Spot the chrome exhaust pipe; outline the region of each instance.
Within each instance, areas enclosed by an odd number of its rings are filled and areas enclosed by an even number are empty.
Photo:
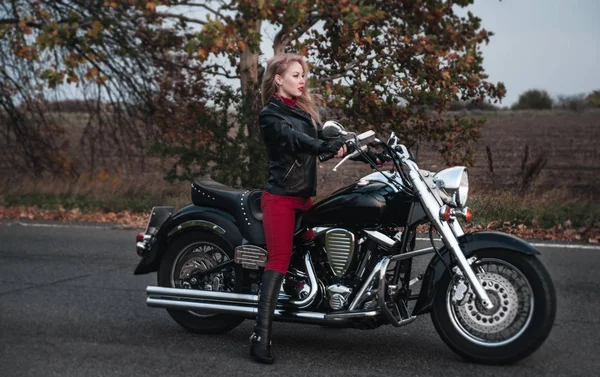
[[[149,307],[184,310],[196,310],[214,313],[222,313],[238,315],[248,319],[255,319],[258,312],[256,295],[250,295],[220,292],[203,291],[158,287],[151,286],[147,288],[148,296],[146,302]],[[380,314],[379,310],[366,311],[325,313],[306,311],[291,311],[281,307],[274,310],[275,321],[300,322],[314,324],[334,324],[343,325],[350,319],[373,317]]]
[[[169,298],[158,298],[150,296],[147,300],[147,306],[152,307],[186,310],[199,310],[214,313],[222,313],[238,315],[242,316],[248,319],[255,319],[259,309],[255,306],[220,303],[191,301]],[[303,311],[291,312],[284,309],[277,309],[273,312],[277,320],[301,321],[311,323],[326,323],[332,321],[326,318],[326,314],[322,313]]]
[[[233,293],[229,292],[208,291],[200,290],[187,289],[171,288],[155,286],[148,286],[146,290],[148,297],[148,306],[152,306],[149,304],[151,299],[155,299],[172,301],[185,300],[192,300],[223,303],[230,303],[250,305],[256,305],[258,302],[258,295]]]
[[[169,298],[160,298],[149,296],[146,302],[149,307],[172,309],[191,310],[200,310],[215,313],[223,313],[239,315],[249,318],[256,317],[257,311],[258,310],[256,306],[241,305],[222,303],[206,302],[188,301]]]
[[[256,305],[258,302],[258,295],[233,293],[229,292],[210,291],[186,289],[161,287],[157,286],[148,286],[146,290],[148,297],[154,299],[163,299],[178,300],[185,299],[218,303],[228,303],[246,305]],[[288,306],[299,308],[304,308],[313,303],[318,291],[318,284],[315,273],[309,253],[306,254],[304,259],[310,283],[310,291],[306,298],[302,300],[291,300],[287,294],[280,294],[278,299],[279,303]]]

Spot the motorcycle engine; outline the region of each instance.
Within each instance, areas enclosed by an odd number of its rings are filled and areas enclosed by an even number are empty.
[[[343,276],[347,271],[352,261],[354,255],[355,245],[355,237],[353,233],[344,229],[336,228],[330,230],[325,233],[325,249],[329,263],[335,275],[339,277]]]
[[[334,284],[327,287],[327,294],[329,307],[333,310],[339,310],[345,308],[348,302],[348,298],[352,291],[352,289],[343,285],[339,284]]]
[[[292,300],[303,300],[309,295],[310,291],[310,285],[308,277],[305,273],[294,268],[288,270],[283,283],[283,290],[286,294],[290,296]]]

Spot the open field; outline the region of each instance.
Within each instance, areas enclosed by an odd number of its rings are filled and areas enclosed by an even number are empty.
[[[471,197],[469,205],[476,211],[475,225],[486,226],[493,222],[499,222],[499,227],[507,221],[513,226],[520,224],[548,229],[557,226],[576,228],[579,239],[597,242],[597,232],[586,227],[600,228],[600,191],[596,186],[600,181],[597,176],[600,171],[600,154],[595,146],[600,137],[600,109],[577,112],[555,110],[551,111],[504,111],[481,113],[473,112],[470,116],[485,116],[489,120],[482,130],[482,137],[475,145],[475,165],[470,168]],[[8,170],[0,171],[0,217],[20,217],[88,221],[99,221],[106,218],[121,221],[120,212],[144,213],[154,205],[171,205],[177,207],[189,203],[189,184],[184,182],[168,183],[161,179],[168,166],[167,162],[146,157],[143,162],[133,159],[127,162],[114,158],[112,163],[119,166],[121,174],[99,170],[92,176],[86,172],[76,181],[61,179],[22,179]],[[349,162],[335,173],[331,169],[338,161],[333,160],[319,165],[319,177],[318,200],[340,187],[371,172],[364,163]],[[421,144],[419,150],[419,163],[422,168],[438,172],[446,166],[432,147]],[[522,170],[526,147],[528,151],[527,168],[539,158],[546,158],[546,163],[537,174],[524,174]],[[77,139],[81,133],[81,125],[72,125],[70,151],[74,159],[78,158]],[[525,176],[531,187],[525,192],[519,190]],[[85,213],[98,212],[113,215],[87,218]],[[69,114],[69,123],[76,123],[77,118],[76,114]],[[486,148],[491,151],[492,173]],[[39,208],[31,212],[27,207]],[[574,239],[568,235],[562,239]]]
[[[526,145],[529,149],[527,165],[532,164],[539,156],[547,158],[547,162],[533,183],[533,189],[538,193],[553,191],[560,191],[592,200],[600,199],[600,191],[597,186],[600,182],[600,151],[597,144],[600,139],[600,110],[593,109],[583,112],[561,111],[503,111],[480,113],[472,113],[479,117],[483,116],[489,119],[481,131],[481,137],[475,145],[475,164],[470,169],[470,183],[475,189],[487,190],[493,187],[505,189],[517,189],[522,178],[521,168]],[[369,169],[360,163],[349,163],[343,170],[343,174],[337,174],[331,171],[334,162],[326,162],[320,170],[320,195],[337,188],[343,182],[348,182],[368,173]],[[419,163],[422,168],[437,171],[445,167],[443,161],[434,149],[422,144],[419,149]],[[486,146],[491,150],[493,165],[493,175],[490,171]]]

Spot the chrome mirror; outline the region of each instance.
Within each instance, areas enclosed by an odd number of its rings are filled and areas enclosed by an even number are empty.
[[[335,121],[326,121],[323,126],[322,134],[323,138],[330,139],[336,138],[338,137],[347,135],[347,133],[344,128],[341,124]]]

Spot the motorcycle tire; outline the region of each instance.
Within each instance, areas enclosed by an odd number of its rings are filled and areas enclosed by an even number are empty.
[[[234,258],[234,250],[229,244],[219,237],[211,233],[200,231],[194,231],[183,234],[172,242],[164,255],[159,268],[157,276],[158,280],[158,285],[162,287],[174,287],[172,275],[174,268],[174,264],[178,262],[184,251],[192,245],[209,245],[216,246],[226,254],[230,260]],[[172,309],[166,309],[171,317],[180,325],[190,332],[202,334],[220,334],[225,333],[236,327],[243,322],[245,318],[237,315],[221,313],[206,313],[188,310]],[[239,267],[234,266],[234,270],[236,275],[240,273]]]
[[[475,251],[477,260],[472,266],[479,279],[486,282],[485,288],[494,304],[494,309],[487,311],[477,303],[476,297],[463,305],[458,305],[452,301],[453,290],[449,274],[447,270],[439,283],[434,299],[431,315],[433,323],[442,340],[455,352],[470,361],[486,364],[506,364],[515,362],[528,356],[540,347],[550,333],[554,322],[556,310],[556,296],[554,286],[549,274],[537,257],[501,249]],[[517,289],[511,288],[511,284],[521,286]],[[528,314],[524,313],[529,308]]]

